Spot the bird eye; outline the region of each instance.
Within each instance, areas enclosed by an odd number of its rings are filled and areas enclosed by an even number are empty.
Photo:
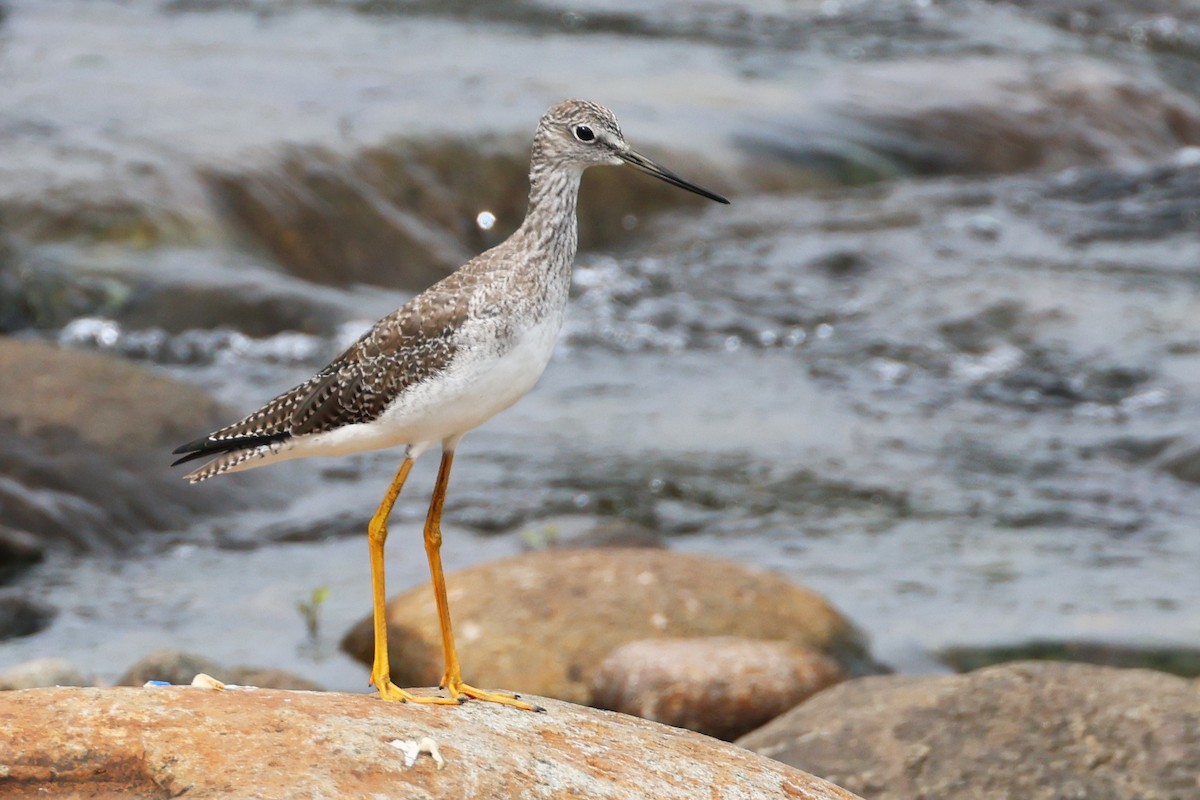
[[[585,125],[579,125],[574,128],[574,135],[579,141],[586,142],[590,142],[595,139],[595,135],[592,129]]]

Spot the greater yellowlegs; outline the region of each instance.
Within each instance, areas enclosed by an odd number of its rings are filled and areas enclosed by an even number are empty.
[[[529,204],[524,222],[506,241],[476,257],[384,319],[314,377],[274,399],[244,419],[176,449],[177,464],[208,457],[212,460],[185,477],[192,482],[297,457],[337,455],[405,445],[404,460],[368,527],[372,575],[375,649],[371,681],[384,699],[429,703],[456,703],[472,698],[534,709],[514,696],[474,688],[463,682],[455,648],[440,555],[442,510],[455,449],[462,435],[513,404],[534,387],[549,360],[563,319],[577,243],[576,201],[582,173],[590,166],[627,164],[671,184],[724,204],[727,199],[686,181],[628,147],[612,112],[597,104],[571,99],[550,107],[537,126],[531,154]],[[423,533],[440,623],[446,669],[441,684],[449,696],[415,696],[391,683],[386,636],[384,554],[388,516],[417,457],[440,442],[443,455]]]

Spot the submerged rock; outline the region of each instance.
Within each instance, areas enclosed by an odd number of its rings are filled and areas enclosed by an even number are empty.
[[[45,544],[36,536],[29,532],[0,525],[0,582],[4,582],[23,570],[41,561],[45,554]]]
[[[1020,797],[1029,800],[1058,800],[1065,797],[1113,800],[1197,797],[1200,768],[1200,695],[1193,681],[1155,672],[1073,664],[1020,662],[950,677],[873,677],[850,681],[823,692],[738,742],[746,748],[822,776],[877,800],[913,800],[937,797]]]
[[[33,635],[49,626],[57,613],[58,609],[14,591],[5,590],[0,596],[0,641],[7,639]]]
[[[692,639],[637,640],[618,647],[597,668],[592,679],[592,705],[696,731],[725,740],[734,739],[757,728],[825,688],[846,678],[838,663],[819,651],[783,642],[742,639],[734,637],[707,637]]]
[[[1147,647],[1095,641],[1051,641],[1040,640],[1010,645],[971,647],[949,647],[936,652],[937,660],[958,672],[968,672],[985,667],[1014,661],[1033,660],[1080,662],[1114,667],[1151,669],[1187,677],[1200,677],[1200,649],[1192,647]]]
[[[212,690],[176,687],[149,689],[37,689],[0,695],[0,741],[7,743],[0,792],[32,796],[105,796],[237,798],[328,797],[431,798],[496,797],[573,797],[693,799],[701,788],[705,796],[720,800],[753,797],[765,800],[854,800],[855,795],[805,773],[716,740],[631,717],[538,699],[548,710],[540,714],[475,701],[453,708],[382,702],[372,696],[263,690]]]
[[[855,672],[868,662],[859,632],[822,597],[768,570],[702,556],[665,550],[607,548],[592,550],[555,550],[531,553],[466,569],[446,576],[460,658],[469,684],[506,687],[587,703],[594,670],[616,646],[640,639],[673,637],[728,636],[786,641],[825,652]],[[400,685],[429,685],[438,683],[443,669],[439,629],[431,588],[422,585],[393,598],[388,605],[390,654],[393,680]],[[372,625],[368,616],[343,638],[342,649],[368,665],[373,659]]]

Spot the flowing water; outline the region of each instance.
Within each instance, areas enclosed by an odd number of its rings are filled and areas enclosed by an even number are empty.
[[[584,221],[600,243],[581,253],[564,338],[536,392],[463,441],[447,505],[447,567],[483,562],[617,518],[667,537],[671,546],[767,565],[822,593],[868,633],[875,658],[899,670],[933,670],[939,648],[1051,639],[1185,647],[1200,640],[1197,402],[1200,392],[1200,176],[1195,99],[1177,90],[1193,72],[1194,19],[1146,9],[1062,19],[1043,9],[973,2],[720,4],[650,8],[620,2],[470,6],[396,3],[12,3],[3,27],[0,134],[6,147],[7,211],[28,257],[90,287],[83,300],[43,315],[38,335],[120,355],[206,388],[233,410],[246,411],[304,377],[412,291],[307,280],[290,273],[260,221],[232,220],[209,200],[206,170],[258,175],[263,191],[311,192],[315,184],[274,166],[289,147],[322,147],[360,197],[373,197],[355,158],[392,137],[473,137],[488,154],[522,138],[544,106],[561,96],[590,96],[614,106],[634,144],[735,199],[732,207],[599,208],[621,193],[584,195]],[[337,636],[369,609],[364,525],[396,466],[396,452],[273,467],[294,500],[185,522],[124,557],[59,555],[19,577],[16,588],[61,610],[46,632],[0,644],[0,666],[60,654],[107,680],[155,645],[195,650],[224,663],[285,665],[332,688],[363,688],[366,672],[333,651]],[[1053,96],[1078,111],[1050,133],[1004,115],[1029,103],[1063,63],[1087,86],[1127,72],[1140,81],[1131,107]],[[418,534],[435,458],[416,470],[388,546],[391,589],[426,579]],[[1012,97],[980,98],[999,134],[969,127],[961,96],[1002,84]],[[310,640],[295,605],[327,586],[318,640]],[[472,213],[501,209],[487,186],[445,202]],[[942,106],[909,86],[933,66]],[[326,215],[356,221],[374,210],[333,200]],[[474,229],[462,247],[487,245],[490,231]],[[1024,63],[1039,63],[1038,81],[1018,81]],[[1164,126],[1152,126],[1145,103],[1157,100]],[[516,222],[500,210],[497,231]]]

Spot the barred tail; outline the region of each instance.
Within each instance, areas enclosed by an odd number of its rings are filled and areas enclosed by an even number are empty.
[[[224,473],[249,468],[246,463],[252,459],[265,457],[290,448],[287,442],[292,436],[286,433],[266,436],[249,436],[215,440],[211,435],[180,446],[172,454],[185,454],[171,464],[172,467],[192,461],[212,457],[208,463],[184,476],[190,483],[196,483]]]

